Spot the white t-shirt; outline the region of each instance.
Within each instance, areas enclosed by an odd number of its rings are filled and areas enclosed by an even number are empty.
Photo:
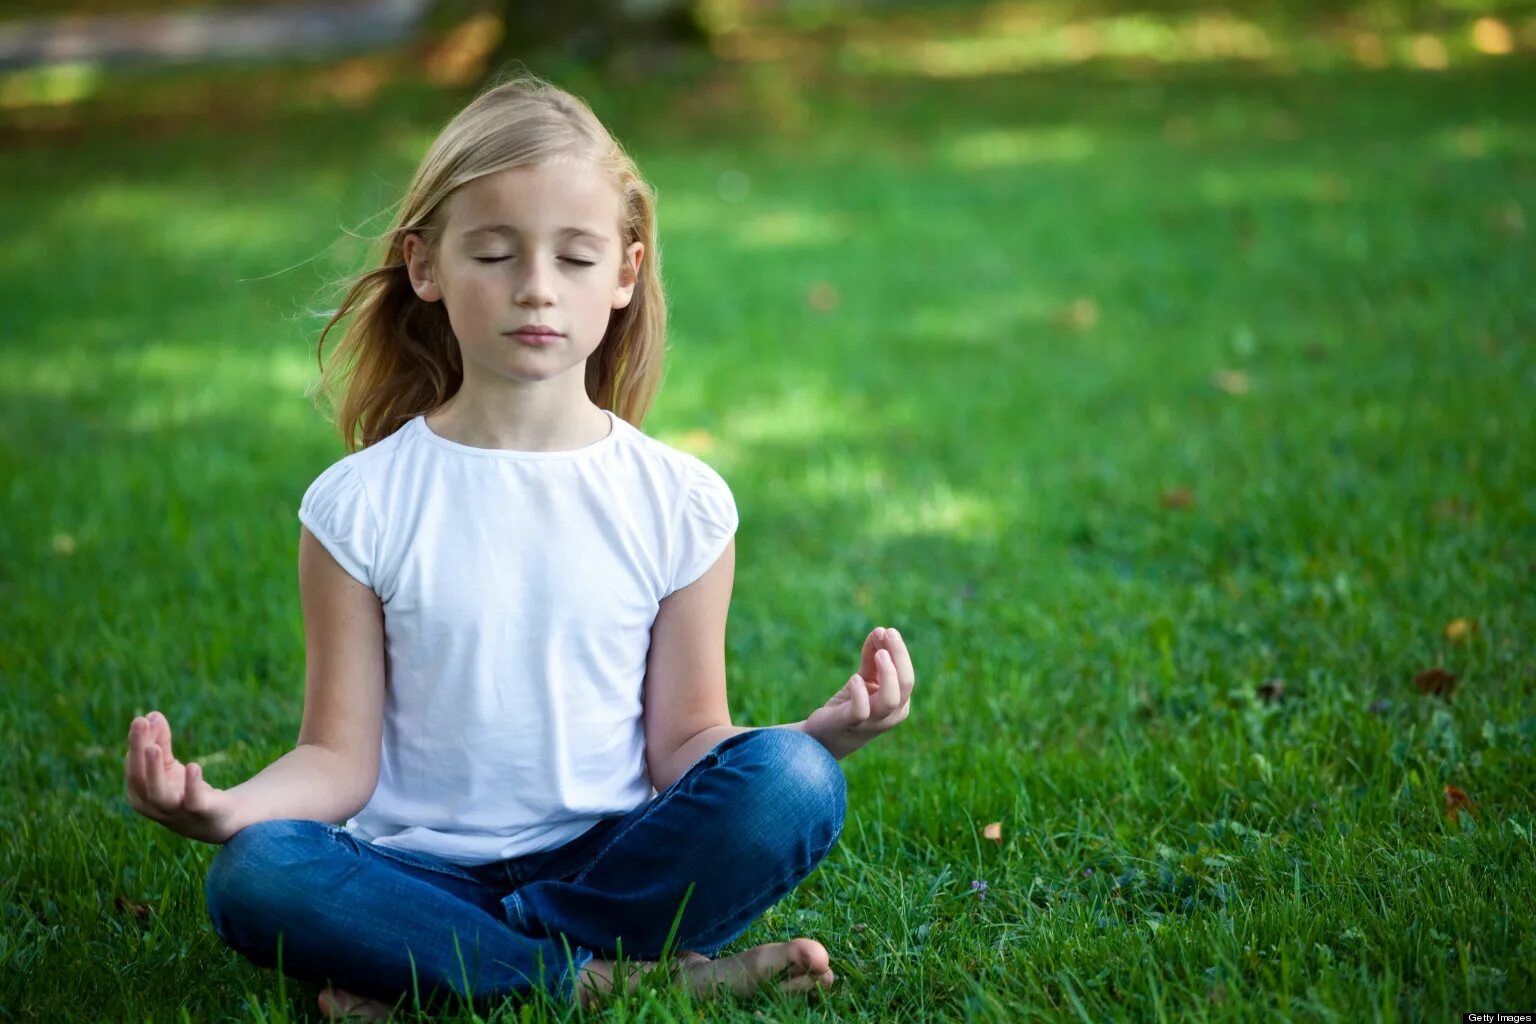
[[[369,802],[345,827],[379,845],[426,852],[459,864],[481,864],[553,848],[578,836],[604,817],[626,813],[654,796],[645,767],[642,695],[652,625],[662,598],[694,581],[717,560],[739,523],[735,503],[726,481],[703,460],[655,440],[607,409],[613,428],[603,440],[573,451],[533,452],[472,447],[438,436],[419,415],[385,439],[344,457],[322,472],[304,494],[298,516],[345,570],[380,596],[385,616],[387,685],[379,783]]]

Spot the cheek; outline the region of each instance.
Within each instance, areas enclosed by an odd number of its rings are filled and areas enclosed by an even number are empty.
[[[469,315],[480,317],[504,304],[505,298],[505,288],[494,281],[482,279],[477,279],[462,283],[457,296],[461,305]]]

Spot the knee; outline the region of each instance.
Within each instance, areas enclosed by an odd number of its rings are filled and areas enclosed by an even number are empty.
[[[230,923],[245,917],[253,909],[270,913],[281,908],[286,894],[291,894],[295,886],[294,871],[322,858],[337,841],[332,834],[333,827],[319,820],[281,819],[254,823],[231,836],[214,857],[205,879],[204,890],[208,913],[217,933],[228,942],[233,942],[235,932]]]
[[[749,807],[764,819],[783,823],[799,821],[828,849],[840,835],[846,811],[846,782],[840,763],[818,740],[798,730],[774,727],[755,730],[740,754],[752,766]]]

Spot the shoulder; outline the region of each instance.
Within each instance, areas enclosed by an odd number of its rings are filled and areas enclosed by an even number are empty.
[[[391,494],[385,487],[396,467],[403,447],[409,444],[410,423],[371,446],[343,456],[320,472],[302,495],[297,517],[348,573],[383,597],[387,592],[389,576],[385,568],[387,505]]]
[[[345,502],[352,502],[367,505],[389,477],[392,469],[409,445],[409,436],[413,428],[409,421],[393,433],[372,445],[341,457],[320,472],[306,490],[302,503],[306,507],[322,504],[332,506]]]
[[[668,571],[667,582],[658,594],[662,599],[692,583],[719,560],[739,524],[738,510],[730,488],[721,473],[702,458],[644,434],[630,426],[634,440],[632,450],[653,467],[648,474],[660,485],[651,489],[664,495],[665,555]]]
[[[698,455],[685,451],[645,434],[630,426],[637,450],[660,467],[670,484],[674,506],[673,521],[681,520],[686,525],[690,520],[711,524],[707,529],[733,531],[738,523],[738,513],[732,490],[721,472]]]
[[[389,466],[415,448],[414,440],[417,429],[417,417],[413,417],[390,434],[371,445],[345,455],[336,461],[327,471],[335,470],[341,473],[352,472],[365,477],[371,477],[387,470]]]
[[[646,488],[667,510],[661,515],[672,523],[672,530],[684,533],[727,534],[734,531],[739,523],[739,513],[733,493],[723,474],[704,459],[644,433],[632,425],[620,420],[630,442],[629,448],[643,464],[641,474],[651,482]]]
[[[618,427],[628,435],[629,449],[656,474],[666,477],[681,492],[700,490],[729,492],[729,487],[720,471],[697,455],[680,449],[646,433],[621,418],[617,418]]]

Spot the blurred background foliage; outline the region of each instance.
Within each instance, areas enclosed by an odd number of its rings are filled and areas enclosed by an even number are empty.
[[[0,121],[15,131],[66,131],[97,116],[114,118],[143,114],[227,115],[249,106],[366,102],[388,82],[411,77],[449,88],[469,88],[509,60],[521,60],[579,86],[582,78],[620,84],[719,62],[770,64],[810,77],[820,67],[853,74],[907,74],[948,78],[1044,70],[1072,65],[1110,65],[1144,76],[1171,65],[1234,64],[1278,73],[1349,66],[1435,70],[1536,51],[1536,0],[1481,3],[1470,0],[1257,0],[1233,6],[1202,0],[1013,0],[1009,2],[852,0],[576,0],[560,4],[530,4],[507,0],[269,0],[265,4],[228,0],[10,0],[0,7]],[[342,15],[361,41],[365,27],[391,19],[407,28],[392,45],[349,44],[338,37],[304,48],[293,25],[328,12]],[[268,37],[262,59],[200,61],[190,19],[215,42],[242,31]],[[182,69],[201,62],[212,77],[188,91]],[[183,48],[171,60],[151,44],[172,38]],[[110,58],[91,58],[116,38],[119,44]],[[259,28],[219,19],[267,18]]]

